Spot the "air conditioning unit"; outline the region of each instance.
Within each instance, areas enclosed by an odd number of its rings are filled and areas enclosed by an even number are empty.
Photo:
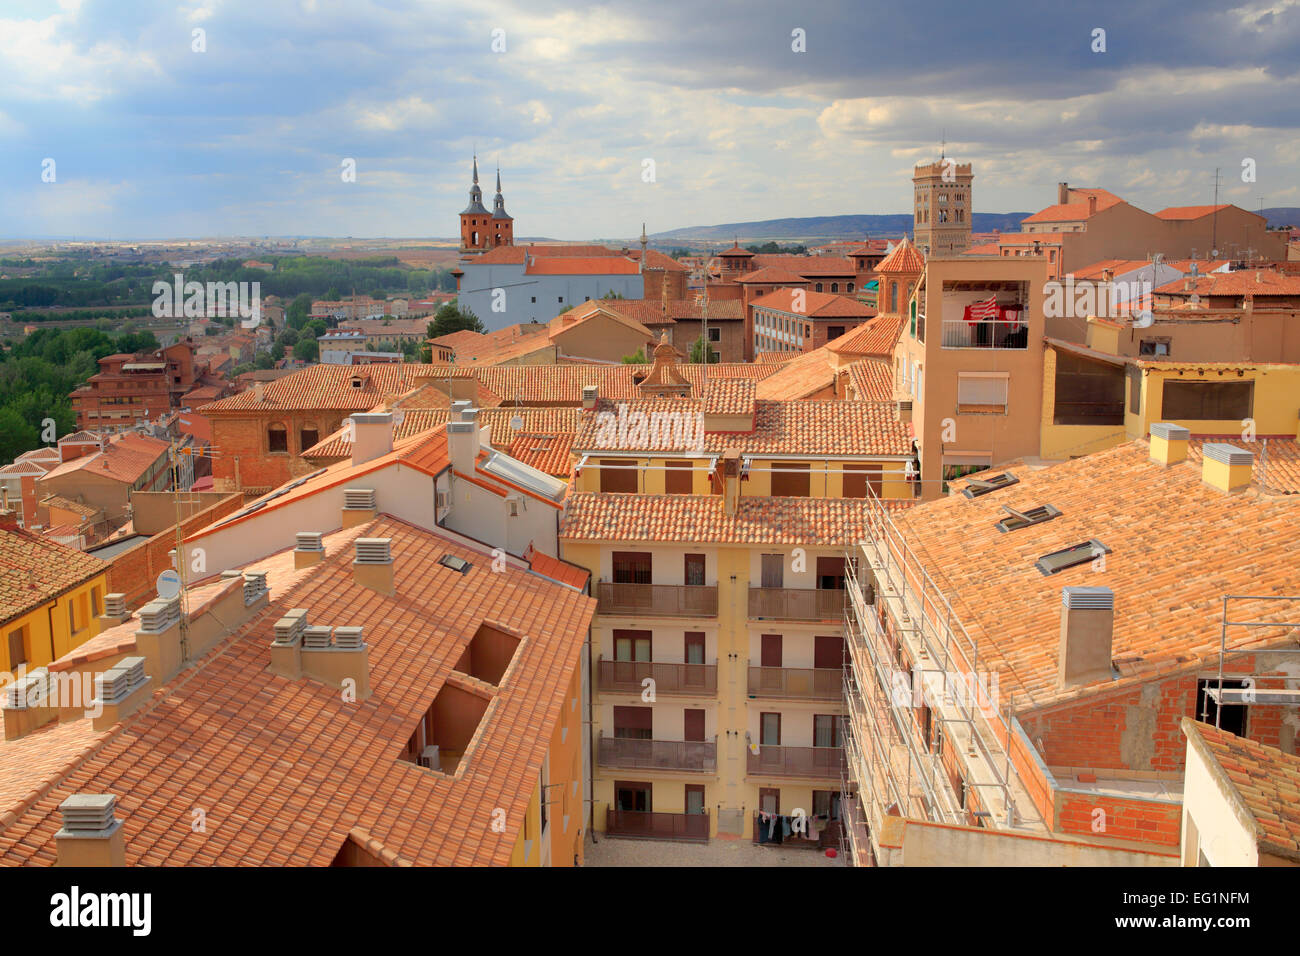
[[[419,765],[424,768],[434,770],[440,770],[440,763],[439,746],[435,745],[431,745],[425,747],[419,758]]]

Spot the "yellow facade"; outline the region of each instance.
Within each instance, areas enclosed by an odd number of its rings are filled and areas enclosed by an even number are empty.
[[[1241,435],[1244,441],[1253,437],[1245,435],[1248,425],[1244,418],[1218,419],[1180,419],[1165,416],[1163,397],[1165,384],[1172,382],[1220,383],[1253,383],[1251,414],[1255,436],[1296,436],[1300,431],[1300,365],[1217,365],[1171,364],[1166,366],[1147,366],[1142,368],[1141,405],[1139,414],[1126,413],[1126,427],[1132,437],[1146,436],[1153,422],[1168,422],[1186,427],[1195,435]]]
[[[46,665],[68,653],[99,633],[102,628],[99,617],[104,612],[104,599],[107,592],[106,574],[99,574],[43,603],[31,610],[0,625],[0,634],[5,638],[0,644],[4,670],[11,675],[20,664],[25,664],[27,670]]]
[[[913,497],[912,486],[905,477],[906,460],[901,458],[817,459],[806,456],[791,455],[778,458],[752,458],[749,473],[740,486],[741,495],[747,497],[765,497],[771,494],[772,468],[783,462],[799,462],[809,464],[809,498],[844,498],[845,464],[878,465],[882,475],[880,497],[888,499],[909,499]],[[577,480],[575,490],[586,492],[599,492],[601,488],[601,460],[617,461],[619,465],[637,464],[637,493],[653,495],[665,494],[667,467],[670,462],[680,468],[682,461],[689,461],[692,469],[692,495],[711,495],[710,480],[708,476],[709,458],[694,459],[641,457],[622,457],[615,455],[592,455]]]

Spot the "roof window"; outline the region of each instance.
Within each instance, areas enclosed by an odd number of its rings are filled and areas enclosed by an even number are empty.
[[[1001,508],[1010,516],[997,522],[996,526],[1000,532],[1014,531],[1035,524],[1046,522],[1060,515],[1060,511],[1050,504],[1035,507],[1022,512],[1005,505]]]
[[[976,498],[1004,487],[1018,483],[1019,479],[1009,473],[1002,473],[986,479],[969,478],[963,493],[967,498]]]
[[[1089,540],[1040,557],[1034,566],[1044,575],[1050,575],[1071,567],[1088,562],[1102,555],[1111,553],[1111,550],[1096,539]]]

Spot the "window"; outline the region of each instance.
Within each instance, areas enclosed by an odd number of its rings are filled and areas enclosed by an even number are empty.
[[[760,713],[760,745],[769,746],[780,746],[781,736],[781,713]]]
[[[287,432],[283,425],[274,424],[268,427],[268,451],[271,453],[287,453],[288,449],[287,436]]]
[[[834,281],[831,285],[830,291],[833,293],[839,293],[839,283]]]
[[[98,587],[92,587],[90,594],[92,616],[97,618],[103,614],[103,610],[101,602],[100,592]]]
[[[772,466],[771,495],[777,497],[808,497],[810,493],[810,465],[805,462],[774,462]]]
[[[1001,473],[982,479],[970,479],[963,493],[968,498],[976,498],[1008,486],[1019,483],[1019,479],[1009,473]],[[950,476],[945,475],[945,480]]]
[[[705,585],[706,556],[702,554],[686,554],[684,560],[684,581],[687,586],[701,586]]]
[[[613,634],[615,653],[615,660],[623,662],[650,662],[652,658],[652,631],[636,630],[614,629]]]
[[[1034,565],[1044,575],[1054,574],[1064,569],[1088,562],[1101,555],[1112,551],[1096,539],[1091,540],[1042,556]]]
[[[846,658],[846,646],[844,638],[836,635],[830,636],[823,636],[819,635],[814,637],[814,669],[843,669]]]
[[[652,719],[653,707],[625,706],[614,706],[614,737],[622,739],[641,739],[648,740],[652,739]]]
[[[67,610],[70,632],[74,634],[81,629],[78,625],[78,619],[76,603],[75,599],[70,599],[67,606]]]
[[[818,589],[832,589],[839,590],[844,588],[844,569],[845,559],[841,557],[826,557],[817,557],[816,575]]]
[[[667,461],[665,469],[665,493],[670,494],[689,495],[693,493],[693,474],[691,461]]]
[[[996,526],[1000,532],[1009,532],[1050,520],[1060,515],[1060,511],[1051,505],[1038,506],[1021,512],[1005,505],[1001,508],[1010,516],[997,522]]]
[[[1144,356],[1166,358],[1170,357],[1170,348],[1171,340],[1166,337],[1165,338],[1149,339],[1144,339],[1140,341],[1139,348],[1139,355]]]
[[[311,448],[319,442],[318,430],[314,427],[304,427],[300,432],[300,449],[305,450]]]
[[[840,791],[814,790],[812,794],[812,815],[816,817],[824,817],[834,820],[840,819]]]
[[[630,552],[616,551],[612,553],[613,575],[614,583],[625,583],[650,584],[652,580],[652,555],[647,552]]]
[[[22,627],[12,631],[8,635],[8,663],[10,671],[14,669],[28,661],[26,645],[26,628]]]
[[[842,745],[840,733],[840,718],[835,715],[814,715],[814,747],[838,747]]]
[[[684,636],[684,663],[689,664],[703,664],[705,652],[705,632],[686,632]]]
[[[557,298],[557,302],[561,304],[562,304],[564,300],[562,296],[558,297]]]
[[[599,463],[600,471],[600,491],[604,493],[618,493],[635,494],[638,490],[638,471],[634,463],[629,460],[611,459],[601,459]]]
[[[614,786],[615,792],[615,807],[617,811],[651,812],[652,804],[652,784],[646,783],[616,781]]]
[[[784,554],[761,554],[761,588],[783,588]]]
[[[819,292],[823,292],[823,283],[817,282],[815,285],[815,291]]]
[[[1135,366],[1129,366],[1126,372],[1129,384],[1129,406],[1128,411],[1132,414],[1137,414],[1141,411],[1142,371]]]
[[[855,463],[845,463],[843,474],[843,498],[866,498],[868,486],[877,498],[881,497],[883,489],[882,480],[883,466],[879,464]]]
[[[710,342],[720,342],[720,328],[715,326],[708,329],[708,338]]]
[[[1007,408],[1009,379],[1004,375],[993,376],[970,373],[958,375],[958,412],[1005,412]]]
[[[688,741],[705,741],[705,711],[701,709],[685,709],[683,713],[683,740]]]
[[[836,339],[845,334],[845,328],[842,326],[829,326],[827,333],[828,339]]]
[[[535,304],[537,300],[536,301],[536,296],[532,296],[531,298],[530,296],[530,303]]]
[[[889,310],[892,314],[898,312],[898,306],[899,284],[891,281],[890,286],[889,301],[890,305]]]
[[[690,814],[703,814],[705,810],[705,786],[701,784],[685,784],[685,813]]]
[[[1196,706],[1194,718],[1203,722],[1213,725],[1238,736],[1245,736],[1247,727],[1247,705],[1225,703],[1220,707],[1208,691],[1219,689],[1219,678],[1198,680]],[[1244,680],[1224,678],[1222,684],[1223,691],[1244,689],[1248,686]]]
[[[1240,420],[1252,417],[1253,395],[1253,382],[1185,382],[1165,381],[1163,391],[1161,419],[1166,421],[1187,420]]]

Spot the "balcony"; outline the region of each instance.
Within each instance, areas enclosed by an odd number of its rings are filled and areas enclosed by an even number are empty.
[[[953,349],[1028,350],[1028,331],[1024,323],[1012,320],[987,320],[968,322],[963,319],[945,319],[942,323],[942,349]]]
[[[799,777],[838,780],[846,767],[843,747],[799,747],[768,745],[759,745],[759,751],[756,755],[751,749],[747,754],[747,773],[751,775],[782,777]]]
[[[598,662],[598,690],[608,692],[641,693],[644,688],[643,681],[647,678],[653,679],[655,692],[659,695],[717,696],[717,665],[628,661],[613,661],[602,658]]]
[[[674,813],[622,810],[606,807],[606,835],[612,837],[690,841],[695,842],[708,842],[710,829],[708,810],[698,813]]]
[[[818,836],[814,839],[811,835],[812,820],[808,819],[808,827],[802,835],[793,832],[788,836],[783,835],[779,845],[770,839],[775,829],[770,818],[766,821],[762,819],[762,814],[757,810],[752,812],[752,821],[751,842],[755,844],[767,844],[816,849],[826,847],[839,847],[841,840],[841,822],[837,820],[822,820],[818,826]],[[760,839],[764,835],[769,836],[768,840]],[[805,815],[809,814],[810,810],[805,810]]]
[[[604,582],[597,585],[598,614],[608,615],[690,617],[717,617],[718,586],[693,586],[617,583]]]
[[[840,700],[843,692],[843,670],[839,668],[792,668],[749,666],[748,671],[748,693],[749,697],[819,700]]]
[[[602,735],[598,741],[598,764],[603,767],[632,770],[659,770],[693,772],[716,772],[716,741],[680,741],[607,737]]]
[[[762,620],[809,621],[838,621],[842,619],[844,610],[844,593],[842,589],[807,589],[751,587],[748,596],[748,615],[750,619]]]

